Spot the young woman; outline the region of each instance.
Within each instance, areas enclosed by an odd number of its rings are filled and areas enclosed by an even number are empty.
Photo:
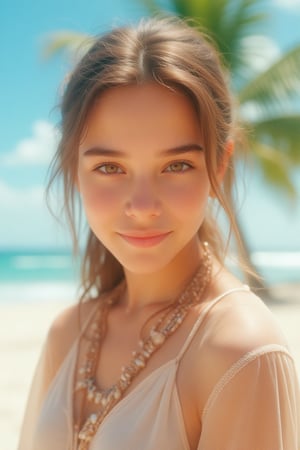
[[[82,275],[83,301],[62,312],[51,326],[33,381],[20,439],[19,450],[158,450],[299,450],[299,392],[294,363],[284,338],[265,304],[225,268],[225,245],[213,213],[217,203],[223,207],[234,231],[235,225],[229,201],[232,176],[233,128],[230,96],[218,56],[202,35],[182,22],[174,19],[149,19],[134,27],[117,29],[99,38],[73,71],[65,90],[62,102],[62,135],[55,162],[54,176],[63,175],[66,208],[76,242],[74,220],[77,193],[84,208],[89,228]]]

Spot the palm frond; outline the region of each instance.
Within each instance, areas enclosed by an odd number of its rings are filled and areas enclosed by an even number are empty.
[[[265,18],[265,13],[259,12],[259,6],[263,0],[242,0],[238,2],[235,0],[216,0],[212,2],[211,0],[173,0],[172,4],[174,5],[176,13],[183,17],[192,17],[198,25],[206,30],[214,40],[226,63],[227,67],[233,70],[237,70],[240,65],[243,64],[244,58],[242,54],[242,48],[240,44],[242,37],[251,34],[251,29],[257,25],[261,20]]]
[[[181,16],[197,18],[201,20],[201,22],[211,22],[213,18],[218,19],[219,23],[219,15],[223,14],[228,0],[216,0],[212,3],[211,1],[207,0],[173,0],[173,4],[175,8],[175,12]]]
[[[227,21],[229,26],[235,25],[233,27],[240,31],[238,35],[241,37],[250,35],[254,33],[254,28],[259,25],[260,22],[265,20],[268,16],[264,7],[264,0],[242,0],[238,2],[234,1],[227,1]]]
[[[244,48],[242,44],[243,40],[246,36],[253,35],[255,29],[267,16],[265,12],[259,11],[261,0],[243,0],[239,2],[232,1],[227,2],[227,8],[226,15],[223,19],[224,26],[223,27],[223,42],[220,43],[220,48],[221,52],[227,54],[227,58],[230,70],[238,71],[244,66],[245,62]]]
[[[250,146],[258,163],[258,166],[262,172],[265,179],[268,183],[270,185],[284,193],[290,198],[295,200],[297,196],[297,190],[290,175],[292,167],[289,158],[283,153],[277,150],[272,147],[258,141],[253,141]]]
[[[88,35],[83,33],[75,32],[67,30],[63,30],[55,32],[48,36],[46,43],[43,49],[43,56],[45,59],[49,59],[60,52],[64,51],[70,54],[73,58],[76,53],[78,58],[80,58],[90,48],[93,43],[93,39]]]
[[[299,75],[300,71],[300,44],[285,54],[269,68],[252,80],[243,88],[239,91],[238,95],[240,103],[245,103],[249,101],[256,102],[261,108],[268,109],[272,108],[277,104],[286,106],[286,101],[288,97],[298,91],[300,87],[300,79]]]
[[[300,114],[296,114],[294,115],[288,115],[272,118],[251,123],[252,135],[256,140],[268,142],[281,153],[285,154],[289,159],[291,163],[300,164]]]
[[[161,10],[160,6],[157,4],[156,0],[140,0],[140,3],[143,4],[149,13],[150,14],[155,14]]]

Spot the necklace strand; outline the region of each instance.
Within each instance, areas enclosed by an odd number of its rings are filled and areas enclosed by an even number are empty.
[[[84,395],[83,409],[86,402],[91,402],[98,410],[89,415],[79,432],[81,418],[74,428],[74,440],[78,446],[78,450],[88,450],[91,441],[105,417],[120,400],[135,378],[146,366],[148,361],[151,357],[177,329],[182,323],[190,309],[200,302],[202,296],[211,279],[211,259],[207,243],[205,241],[202,261],[199,269],[188,286],[179,297],[166,310],[162,316],[151,329],[147,338],[139,340],[139,350],[132,352],[133,357],[129,364],[122,367],[120,379],[107,389],[99,389],[96,383],[96,372],[101,350],[101,346],[105,336],[108,311],[119,300],[119,288],[109,300],[102,301],[91,326],[92,330],[91,342],[86,354],[85,363],[78,371],[79,379],[75,382],[74,393],[82,391]]]

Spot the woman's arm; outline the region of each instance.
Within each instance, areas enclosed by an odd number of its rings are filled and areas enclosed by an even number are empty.
[[[272,314],[261,300],[252,294],[247,296],[236,296],[223,302],[211,315],[206,325],[206,339],[202,346],[205,361],[204,371],[201,389],[205,389],[205,401],[200,410],[202,430],[197,450],[300,450],[300,402],[299,385],[293,359],[289,352],[285,337]],[[200,375],[201,366],[198,370]]]
[[[268,345],[247,354],[231,367],[220,380],[211,394],[202,415],[202,431],[197,450],[300,450],[300,402],[299,385],[295,369],[294,361],[286,349],[277,345]]]

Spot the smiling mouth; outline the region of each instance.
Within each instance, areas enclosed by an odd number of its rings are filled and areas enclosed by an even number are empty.
[[[152,235],[138,236],[131,236],[120,233],[118,233],[126,242],[137,247],[151,247],[157,245],[170,235],[171,231],[166,233]]]

